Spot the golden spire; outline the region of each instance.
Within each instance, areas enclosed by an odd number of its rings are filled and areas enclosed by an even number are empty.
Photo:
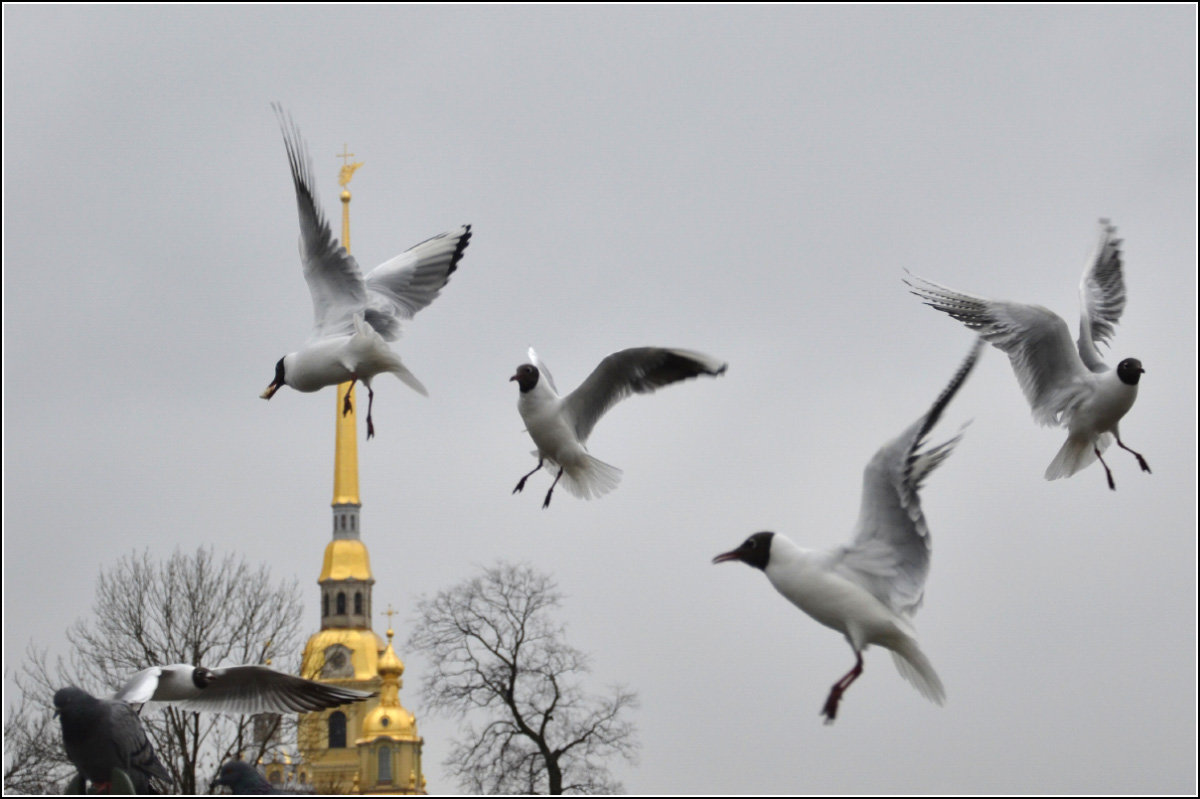
[[[336,394],[336,434],[334,487],[332,504],[336,506],[346,504],[360,505],[357,462],[357,427],[353,384],[348,382],[339,385]],[[348,159],[354,156],[344,143],[343,153],[339,155],[344,161],[338,181],[343,188],[341,195],[342,209],[342,246],[350,253],[350,235],[349,206],[351,195],[347,188],[354,171],[363,164],[349,164]],[[343,409],[348,399],[351,405],[351,412],[343,414]]]

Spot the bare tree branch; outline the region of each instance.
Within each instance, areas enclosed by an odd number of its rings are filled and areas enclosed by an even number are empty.
[[[626,717],[637,705],[636,694],[617,686],[609,697],[585,694],[579,680],[590,671],[586,655],[565,643],[565,628],[551,617],[562,598],[551,578],[528,567],[499,563],[478,576],[417,603],[417,621],[407,645],[428,655],[432,665],[422,685],[422,697],[431,709],[466,720],[464,736],[455,741],[445,764],[464,790],[473,793],[616,793],[622,790],[606,764],[614,755],[635,762],[638,748],[634,726]],[[486,724],[477,731],[468,721],[475,715],[486,716]]]

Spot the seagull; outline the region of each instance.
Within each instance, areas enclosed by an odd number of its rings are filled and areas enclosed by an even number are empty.
[[[528,351],[529,363],[519,366],[511,379],[519,385],[518,410],[537,449],[538,465],[522,477],[514,489],[514,494],[522,491],[528,478],[547,463],[558,466],[557,474],[544,500],[543,509],[549,506],[553,490],[561,478],[567,492],[584,499],[602,496],[616,487],[622,471],[587,454],[585,443],[597,421],[616,403],[634,393],[650,393],[663,386],[700,375],[719,376],[727,370],[727,364],[692,350],[642,347],[623,350],[607,356],[577,389],[564,397],[559,396],[552,377],[531,346]]]
[[[368,699],[376,694],[312,681],[280,672],[262,665],[244,665],[213,669],[183,664],[149,667],[134,674],[113,698],[130,704],[167,703],[185,710],[242,714],[310,712]]]
[[[1084,269],[1079,288],[1082,309],[1076,346],[1072,346],[1068,326],[1062,318],[1042,306],[990,300],[956,291],[910,274],[903,281],[930,306],[958,320],[1009,355],[1014,371],[1038,424],[1068,428],[1068,438],[1044,473],[1047,480],[1069,477],[1099,459],[1105,470],[1109,487],[1116,490],[1112,472],[1102,455],[1113,441],[1134,455],[1144,473],[1151,471],[1144,457],[1121,442],[1118,424],[1134,404],[1144,367],[1138,358],[1124,358],[1113,370],[1103,362],[1097,344],[1107,343],[1127,303],[1120,240],[1114,237],[1116,228],[1102,218],[1099,244]]]
[[[784,536],[773,532],[755,532],[736,549],[715,556],[713,564],[736,560],[763,571],[776,591],[817,621],[843,634],[855,654],[856,665],[833,685],[821,712],[828,725],[835,720],[842,695],[863,671],[863,651],[872,643],[890,649],[898,671],[927,699],[941,705],[946,697],[941,681],[917,642],[910,620],[921,604],[931,553],[931,540],[918,493],[924,479],[947,458],[962,436],[961,432],[942,444],[921,449],[926,437],[971,371],[982,349],[982,340],[978,341],[929,411],[877,452],[865,469],[860,511],[852,543],[821,551],[802,549]]]
[[[113,782],[120,779],[113,769],[123,770],[138,794],[150,793],[150,778],[156,778],[171,783],[171,775],[157,757],[135,710],[124,701],[97,698],[74,685],[55,691],[53,702],[62,727],[63,742],[68,758],[83,779],[91,781],[97,789],[111,790]]]
[[[371,412],[373,402],[372,377],[387,371],[425,397],[427,390],[386,343],[399,338],[401,321],[408,320],[434,300],[458,266],[471,237],[471,225],[430,238],[376,267],[364,277],[355,259],[335,239],[313,191],[313,165],[295,123],[273,103],[280,124],[297,197],[301,233],[299,243],[303,272],[311,293],[314,311],[314,330],[301,350],[284,355],[276,364],[274,379],[259,396],[268,400],[284,385],[306,393],[332,385],[361,380],[368,390],[367,439],[375,435]],[[351,411],[351,402],[347,391],[342,415]]]
[[[230,760],[223,764],[217,777],[212,782],[210,787],[221,786],[229,787],[234,795],[273,795],[282,793],[264,778],[260,772],[249,763],[239,760]]]

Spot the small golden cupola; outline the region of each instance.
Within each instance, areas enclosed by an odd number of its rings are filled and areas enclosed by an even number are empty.
[[[395,631],[387,629],[388,645],[378,661],[378,672],[381,679],[379,704],[364,717],[361,736],[356,743],[360,758],[361,789],[365,793],[425,793],[421,766],[421,750],[423,742],[417,733],[415,716],[401,705],[399,698],[404,666],[391,644]]]

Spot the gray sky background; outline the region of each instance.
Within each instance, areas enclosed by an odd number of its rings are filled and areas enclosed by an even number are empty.
[[[364,164],[353,180],[353,252],[365,269],[436,233],[470,221],[476,236],[443,296],[408,326],[396,349],[432,394],[427,400],[388,377],[376,381],[375,440],[359,443],[364,534],[375,572],[375,608],[398,607],[397,641],[407,637],[414,601],[500,558],[530,562],[559,579],[572,643],[594,655],[594,686],[621,681],[640,692],[641,763],[616,769],[631,792],[1194,792],[1196,788],[1196,9],[1180,6],[1049,7],[4,7],[4,644],[9,669],[31,639],[61,650],[65,628],[88,612],[98,568],[147,545],[159,557],[207,543],[300,578],[313,632],[319,625],[316,579],[330,528],[334,392],[258,398],[278,358],[308,337],[312,312],[298,262],[296,205],[271,100],[292,112],[316,160],[325,211],[338,215],[336,176],[344,141]],[[904,291],[903,269],[985,296],[1044,304],[1077,326],[1077,282],[1103,216],[1124,236],[1129,301],[1109,361],[1137,355],[1148,369],[1122,437],[1150,461],[1152,476],[1114,447],[1115,494],[1097,465],[1065,482],[1041,479],[1065,434],[1035,426],[1005,356],[990,348],[934,435],[937,442],[973,418],[963,443],[922,492],[935,546],[925,605],[915,623],[950,697],[939,709],[902,682],[884,651],[871,650],[833,728],[817,715],[830,685],[854,663],[845,641],[789,605],[753,570],[709,561],[756,530],[772,529],[814,548],[844,542],[857,516],[862,469],[874,451],[929,407],[969,348],[970,333]],[[612,350],[647,344],[693,347],[728,360],[728,374],[623,402],[595,428],[590,451],[625,471],[618,491],[589,503],[563,493],[543,512],[544,474],[517,497],[511,487],[533,464],[509,378],[532,343],[567,390]],[[404,703],[417,712],[431,791],[454,791],[441,766],[456,724],[423,711],[417,689],[425,664],[405,651]]]

